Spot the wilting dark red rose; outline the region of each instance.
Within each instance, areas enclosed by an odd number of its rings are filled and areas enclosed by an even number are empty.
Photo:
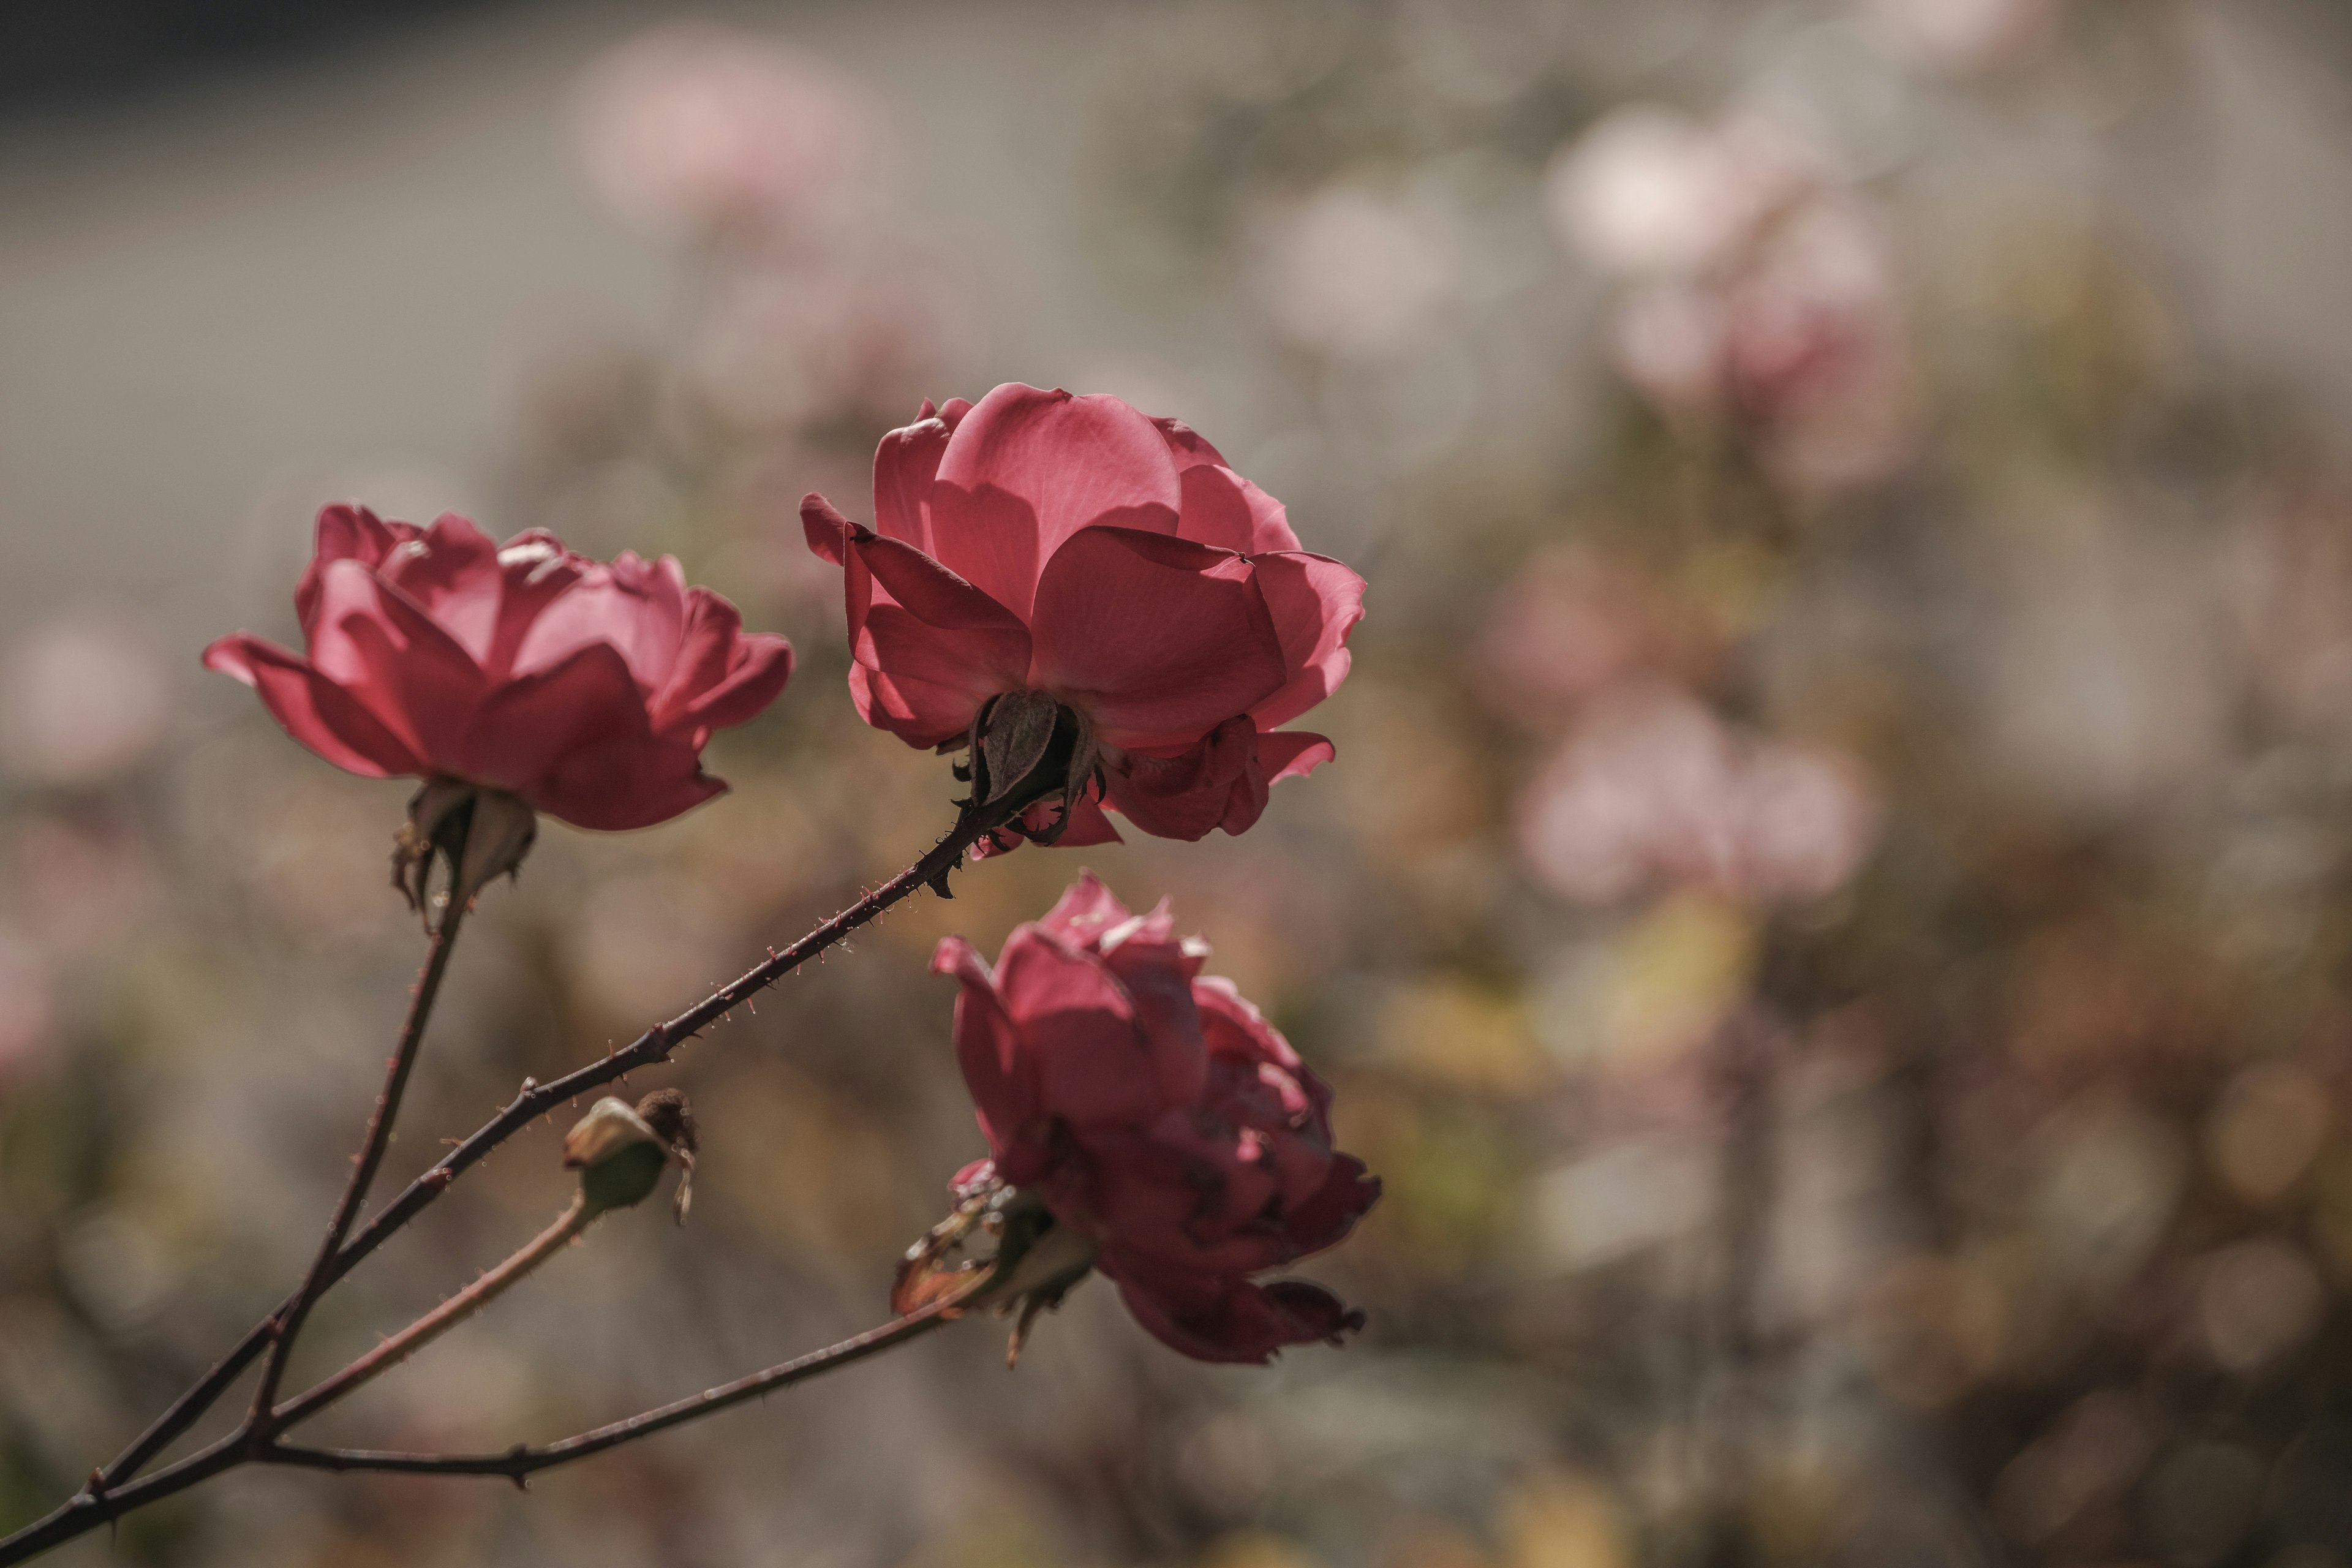
[[[1332,1148],[1328,1089],[1229,982],[1198,975],[1206,950],[1196,939],[1176,940],[1167,906],[1134,917],[1089,872],[1042,920],[1014,931],[992,972],[961,937],[940,942],[933,967],[962,982],[954,1021],[957,1053],[992,1152],[994,1177],[1041,1195],[1058,1224],[1084,1235],[1139,1321],[1168,1345],[1203,1361],[1262,1363],[1285,1344],[1334,1340],[1363,1321],[1324,1289],[1297,1280],[1256,1283],[1247,1277],[1328,1247],[1346,1235],[1381,1190],[1360,1162]],[[992,1173],[970,1171],[958,1179],[969,1187]]]
[[[1277,729],[1328,697],[1348,673],[1347,636],[1361,614],[1363,581],[1339,563],[1300,551],[1279,504],[1232,470],[1212,446],[1178,422],[1149,418],[1119,400],[1006,384],[975,405],[956,399],[885,437],[876,454],[874,530],[853,523],[814,493],[802,505],[810,548],[844,569],[854,696],[866,720],[919,747],[942,747],[971,735],[985,709],[1009,693],[1045,693],[1083,721],[1073,799],[1060,842],[1076,846],[1118,838],[1088,789],[1097,763],[1109,804],[1150,834],[1194,840],[1216,826],[1238,834],[1258,819],[1273,781],[1308,771],[1333,753],[1325,737]],[[1038,805],[1022,826],[1038,832],[1056,807]]]
[[[244,632],[218,639],[205,653],[206,666],[250,684],[288,732],[323,758],[355,773],[458,781],[507,795],[581,827],[622,830],[662,822],[725,790],[724,782],[701,771],[699,752],[714,730],[746,722],[778,695],[792,671],[793,652],[783,637],[743,633],[736,608],[709,589],[688,586],[674,557],[649,563],[627,552],[607,564],[571,552],[546,531],[525,531],[500,547],[456,513],[424,528],[340,504],[319,514],[315,555],[295,593],[307,658]]]

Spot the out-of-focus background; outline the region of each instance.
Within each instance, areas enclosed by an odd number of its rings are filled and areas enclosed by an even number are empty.
[[[980,1144],[947,1047],[951,987],[923,970],[945,931],[992,945],[1087,863],[1139,906],[1164,896],[1337,1087],[1339,1132],[1388,1183],[1359,1234],[1305,1269],[1370,1311],[1366,1335],[1259,1370],[1202,1368],[1156,1345],[1097,1284],[1041,1326],[1015,1374],[986,1323],[534,1485],[240,1473],[61,1552],[60,1563],[1628,1568],[1634,1564],[2352,1565],[2352,24],[2334,0],[1061,0],[769,5],[108,4],[0,5],[0,1527],[45,1511],[278,1298],[306,1261],[360,1125],[422,944],[384,870],[404,786],[349,779],[294,747],[196,652],[236,626],[291,635],[290,590],[322,500],[677,555],[803,658],[774,713],[712,748],[735,793],[674,826],[619,837],[548,828],[524,878],[469,926],[388,1175],[403,1180],[507,1097],[667,1015],[910,858],[948,820],[946,764],[861,727],[845,699],[836,574],[805,554],[792,506],[811,487],[866,516],[870,449],[919,403],[1016,379],[1112,394],[1193,424],[1372,585],[1354,678],[1315,719],[1340,752],[1244,839],[1021,853],[975,868],[681,1056],[707,1135],[691,1226],[632,1212],[324,1426],[367,1446],[482,1448],[558,1435],[766,1364],[880,1319],[890,1267]],[[552,1128],[539,1128],[468,1180],[320,1310],[302,1361],[322,1371],[504,1256],[564,1201]]]

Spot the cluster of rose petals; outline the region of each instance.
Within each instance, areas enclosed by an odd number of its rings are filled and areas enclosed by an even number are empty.
[[[464,517],[446,513],[428,527],[381,520],[363,507],[329,506],[318,517],[315,556],[296,590],[307,658],[244,632],[219,639],[205,652],[205,665],[250,684],[289,734],[326,760],[360,775],[453,778],[516,795],[534,807],[581,827],[620,830],[660,823],[724,791],[724,783],[702,771],[699,753],[713,731],[748,721],[778,695],[791,673],[793,654],[783,637],[743,633],[736,608],[709,589],[688,586],[675,557],[648,563],[626,552],[607,564],[569,552],[546,531],[530,531],[498,546]]]
[[[1021,689],[1045,691],[1086,718],[1101,750],[1108,803],[1147,833],[1182,839],[1247,829],[1263,811],[1272,782],[1307,772],[1333,754],[1324,736],[1277,729],[1330,695],[1349,671],[1348,634],[1361,615],[1362,580],[1339,563],[1301,551],[1279,504],[1234,471],[1204,439],[1174,420],[1150,418],[1118,399],[1004,384],[975,405],[956,399],[885,437],[875,458],[875,529],[854,524],[814,493],[802,505],[810,548],[844,569],[854,698],[866,721],[922,748],[962,738],[990,698]],[[1118,837],[1092,797],[1076,804],[1060,842],[1079,846]]]
[[[1057,1220],[1097,1243],[1096,1267],[1113,1279],[1139,1321],[1169,1346],[1207,1362],[1263,1363],[1284,1345],[1332,1340],[1362,1321],[1324,1289],[1298,1280],[1257,1283],[1247,1277],[1336,1244],[1380,1194],[1361,1162],[1332,1149],[1328,1089],[1230,983],[1199,975],[1205,947],[1175,938],[1167,905],[1135,917],[1089,873],[1072,887],[1045,919],[1014,931],[992,972],[961,937],[941,942],[932,967],[962,982],[953,1025],[958,1055],[1000,1178],[1041,1194]]]

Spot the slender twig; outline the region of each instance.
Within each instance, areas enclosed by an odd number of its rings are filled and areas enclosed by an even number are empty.
[[[23,1562],[110,1522],[137,1508],[158,1501],[251,1459],[243,1427],[173,1464],[116,1489],[81,1492],[37,1521],[0,1541],[0,1568]]]
[[[340,1471],[373,1471],[418,1474],[502,1476],[520,1483],[532,1473],[593,1455],[699,1418],[889,1349],[954,1320],[959,1310],[952,1301],[940,1301],[831,1346],[688,1398],[543,1446],[518,1446],[499,1455],[449,1455],[275,1446],[260,1456],[264,1462]]]
[[[330,1278],[338,1279],[433,1201],[462,1173],[529,1123],[560,1105],[626,1075],[665,1061],[677,1047],[738,1005],[867,923],[926,884],[940,887],[971,846],[1013,814],[1011,809],[992,808],[984,813],[968,812],[933,848],[897,876],[680,1015],[645,1032],[629,1045],[544,1086],[527,1079],[516,1097],[497,1115],[421,1174],[347,1241],[331,1267]]]
[[[320,1275],[312,1299],[340,1280],[476,1163],[519,1131],[562,1103],[636,1070],[666,1060],[676,1047],[738,1005],[831,947],[927,884],[945,894],[947,879],[973,844],[1016,815],[1026,803],[1007,797],[983,807],[965,806],[953,827],[917,862],[704,1000],[601,1059],[543,1086],[528,1078],[516,1096],[493,1118],[411,1183],[369,1221],[346,1234]],[[169,1494],[256,1454],[258,1408],[235,1434],[143,1480],[131,1479],[204,1415],[278,1335],[276,1324],[295,1321],[299,1291],[252,1330],[108,1467],[94,1474],[91,1487],[37,1523],[0,1541],[0,1568],[72,1538],[152,1498]],[[201,1459],[212,1467],[196,1476],[189,1469]]]
[[[858,1361],[928,1332],[959,1315],[953,1301],[940,1301],[841,1342],[694,1396],[539,1447],[521,1445],[498,1455],[439,1455],[309,1447],[272,1443],[255,1452],[242,1428],[177,1463],[113,1490],[81,1493],[40,1521],[0,1542],[0,1568],[25,1561],[122,1516],[245,1463],[255,1462],[330,1470],[504,1476],[520,1485],[531,1473],[602,1452]]]
[[[584,1195],[576,1195],[569,1207],[538,1237],[447,1300],[328,1378],[272,1411],[268,1423],[269,1431],[283,1431],[364,1384],[483,1309],[579,1236],[602,1211],[591,1207]]]
[[[256,1393],[249,1427],[266,1439],[270,1411],[287,1363],[310,1310],[341,1273],[333,1268],[390,1143],[404,1091],[467,907],[455,888],[434,933],[427,959],[416,985],[358,1156],[311,1267],[289,1301],[273,1319],[268,1333],[273,1344]],[[462,858],[463,837],[450,855],[453,869]]]

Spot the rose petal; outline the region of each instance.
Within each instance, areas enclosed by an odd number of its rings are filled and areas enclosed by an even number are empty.
[[[1224,721],[1192,747],[1170,757],[1127,752],[1106,766],[1110,804],[1145,830],[1156,836],[1192,841],[1220,826],[1237,834],[1254,824],[1266,802],[1267,784],[1256,755],[1257,739],[1253,722],[1244,715]]]
[[[898,736],[911,745],[927,751],[968,733],[982,700],[971,693],[919,680],[887,676],[853,662],[847,676],[853,700],[862,719],[870,725]]]
[[[1157,1114],[1152,1050],[1122,989],[1103,964],[1029,924],[1015,931],[1000,957],[995,977],[996,991],[1018,1028],[1024,1049],[1035,1065],[1039,1110],[1076,1124],[1130,1122]]]
[[[366,708],[418,758],[433,763],[446,759],[482,699],[486,684],[481,670],[448,634],[395,588],[384,584],[356,558],[332,562],[320,579],[309,664]]]
[[[1168,536],[1115,528],[1094,528],[1076,534],[1055,553],[1040,579],[1032,622],[1035,642],[1028,685],[1050,690],[1090,713],[1106,745],[1123,746],[1188,742],[1274,693],[1286,679],[1279,641],[1245,558]]]
[[[656,731],[728,727],[748,721],[774,700],[788,679],[794,661],[791,646],[782,637],[742,635],[740,613],[724,597],[699,586],[688,589],[687,625],[669,683],[648,707],[650,723]]]
[[[1363,1313],[1348,1309],[1328,1290],[1304,1281],[1282,1280],[1264,1287],[1244,1279],[1182,1272],[1143,1263],[1107,1250],[1097,1265],[1118,1282],[1122,1299],[1141,1326],[1168,1346],[1197,1360],[1222,1363],[1263,1364],[1288,1344],[1337,1342],[1343,1334],[1362,1328]]]
[[[268,711],[294,739],[333,764],[363,776],[383,777],[422,773],[423,767],[408,746],[341,688],[289,652],[248,634],[240,633],[216,640],[202,656],[205,666],[254,686]]]
[[[496,545],[468,520],[456,513],[445,513],[422,533],[394,547],[375,567],[379,579],[396,587],[446,631],[478,666],[487,667],[499,621],[503,585]]]
[[[938,943],[931,966],[933,973],[953,974],[961,984],[954,1012],[953,1038],[959,1064],[992,1152],[1002,1161],[1013,1150],[1016,1136],[1036,1113],[1036,1069],[997,993],[988,967],[967,941],[951,936]]]
[[[1257,755],[1269,784],[1289,777],[1303,776],[1322,763],[1333,760],[1337,752],[1328,738],[1307,731],[1279,731],[1257,735]]]
[[[1129,920],[1130,911],[1089,869],[1082,869],[1077,879],[1036,924],[1074,948],[1092,950],[1105,932]]]
[[[931,488],[951,434],[948,422],[927,413],[914,424],[887,433],[877,446],[874,465],[875,527],[882,533],[935,555],[929,508]]]
[[[1321,556],[1290,551],[1255,557],[1256,581],[1282,643],[1288,677],[1280,689],[1250,710],[1262,730],[1271,731],[1317,705],[1335,691],[1349,671],[1351,658],[1343,644],[1363,614],[1364,580],[1343,564]]]
[[[676,662],[686,619],[686,588],[682,570],[674,555],[649,563],[625,551],[611,563],[589,563],[578,579],[541,610],[518,647],[512,668],[518,676],[551,669],[590,645],[604,644],[619,651],[641,692],[655,693],[666,684]]]
[[[1106,522],[1163,532],[1174,531],[1181,499],[1178,472],[1166,438],[1150,420],[1114,396],[1086,396],[1008,383],[992,390],[958,424],[938,468],[929,500],[931,539],[940,560],[1025,619],[1040,568],[1077,531]]]
[[[1223,466],[1204,464],[1186,468],[1181,475],[1182,504],[1177,534],[1202,543],[1244,552],[1295,552],[1299,546],[1281,504],[1248,481]]]
[[[295,598],[298,618],[307,638],[311,634],[321,579],[328,566],[339,560],[354,559],[373,571],[397,544],[416,537],[421,531],[413,523],[387,522],[363,506],[337,503],[321,508],[314,524],[314,554],[298,584]]]

